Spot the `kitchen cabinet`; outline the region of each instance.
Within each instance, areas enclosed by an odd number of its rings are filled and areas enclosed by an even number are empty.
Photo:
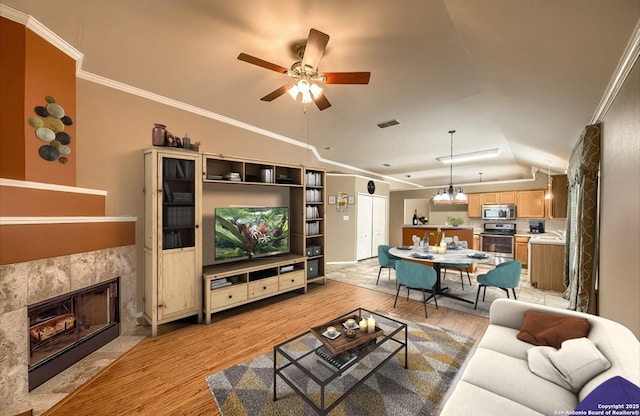
[[[475,217],[477,218],[481,217],[481,194],[468,194],[468,215],[471,219]]]
[[[473,247],[472,245],[473,250],[480,251],[480,235],[478,234],[474,234],[473,237]]]
[[[516,202],[515,191],[505,191],[501,192],[495,192],[483,193],[479,194],[480,196],[480,200],[481,204],[512,204]]]
[[[515,204],[516,202],[516,192],[514,191],[507,191],[505,192],[499,192],[497,193],[498,201],[499,204]]]
[[[480,196],[480,201],[481,205],[486,204],[497,204],[498,202],[498,196],[497,192],[494,192],[490,193],[481,193]]]
[[[545,218],[545,198],[544,200],[545,190],[533,190],[529,191],[516,191],[516,213],[518,218]]]
[[[565,291],[564,280],[564,268],[565,244],[536,244],[532,243],[529,245],[531,261],[529,265],[529,273],[531,285],[539,289],[550,290],[561,292]]]
[[[515,252],[514,256],[515,260],[522,260],[522,268],[528,268],[528,254],[529,256],[528,244],[530,237],[522,236],[515,236]]]
[[[552,175],[552,193],[553,197],[551,201],[551,207],[549,215],[550,218],[566,218],[568,200],[567,179],[567,175]]]

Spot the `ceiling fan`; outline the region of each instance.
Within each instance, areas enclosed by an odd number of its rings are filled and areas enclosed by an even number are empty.
[[[287,92],[295,99],[300,95],[303,103],[310,103],[312,100],[321,111],[331,106],[331,105],[318,84],[369,84],[370,72],[319,72],[318,65],[325,51],[329,39],[329,35],[312,28],[309,33],[306,44],[297,48],[297,53],[300,60],[294,63],[290,69],[281,66],[241,52],[238,59],[288,76],[291,81],[261,98],[262,101],[272,101]]]

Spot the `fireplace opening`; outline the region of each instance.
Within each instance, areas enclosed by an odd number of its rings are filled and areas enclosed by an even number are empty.
[[[120,328],[119,293],[119,278],[28,306],[29,326],[29,392],[35,388],[119,336]]]

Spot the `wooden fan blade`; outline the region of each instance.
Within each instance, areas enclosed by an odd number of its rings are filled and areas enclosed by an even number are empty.
[[[281,66],[244,53],[240,53],[237,59],[277,72],[284,74],[288,73],[287,72],[287,68]]]
[[[314,101],[317,106],[319,110],[323,110],[331,106],[331,104],[323,93],[314,98]]]
[[[329,39],[329,35],[311,28],[304,51],[302,63],[303,67],[308,66],[314,69],[316,69],[323,55]]]
[[[326,77],[325,83],[330,84],[368,84],[370,79],[370,72],[327,72],[327,73],[320,74]]]
[[[286,84],[261,98],[262,101],[266,101],[270,102],[284,94],[294,85],[292,84]]]

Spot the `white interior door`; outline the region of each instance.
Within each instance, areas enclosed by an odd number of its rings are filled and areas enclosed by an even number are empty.
[[[373,257],[372,250],[372,240],[373,242],[372,227],[373,203],[372,198],[366,195],[358,195],[357,210],[357,260],[367,259]]]
[[[360,194],[358,195],[357,244],[357,260],[365,259],[377,256],[377,246],[383,244],[387,244],[388,240],[387,221],[387,198],[383,196],[369,195]]]
[[[377,256],[377,249],[378,245],[386,244],[388,243],[387,224],[387,212],[386,208],[387,204],[387,198],[382,196],[373,196],[372,197],[372,236],[373,234],[372,243],[372,256]]]

